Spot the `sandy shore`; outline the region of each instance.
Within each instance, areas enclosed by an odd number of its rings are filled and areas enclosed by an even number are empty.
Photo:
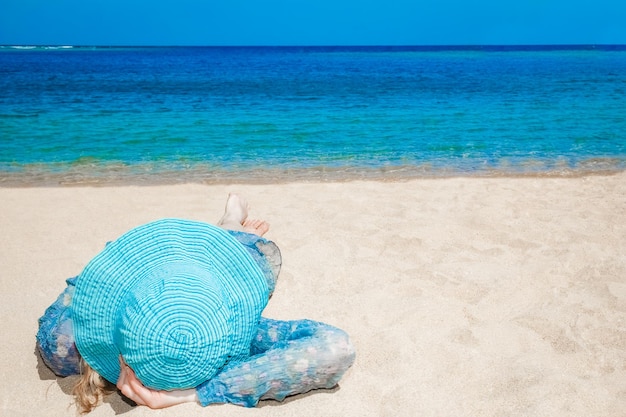
[[[34,350],[38,318],[64,287],[64,279],[75,275],[109,241],[134,226],[160,217],[181,217],[213,222],[220,217],[228,191],[246,194],[252,205],[251,215],[269,220],[272,228],[268,236],[280,245],[284,258],[283,274],[265,315],[276,318],[310,318],[331,323],[348,331],[357,349],[357,361],[336,390],[294,397],[281,404],[267,401],[254,411],[226,404],[204,408],[192,403],[161,411],[130,407],[115,393],[91,415],[100,416],[368,416],[624,416],[626,410],[626,174],[572,178],[492,178],[425,179],[402,182],[295,183],[276,185],[197,185],[105,187],[0,188],[0,257],[2,268],[2,320],[0,416],[72,416],[70,390],[74,378],[58,379],[39,362]]]

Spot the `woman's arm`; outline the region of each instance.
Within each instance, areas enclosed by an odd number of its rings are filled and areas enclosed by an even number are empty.
[[[153,409],[157,409],[164,408],[188,402],[196,402],[198,401],[195,389],[171,391],[159,391],[146,388],[137,378],[134,372],[129,366],[125,364],[122,358],[120,357],[121,372],[116,385],[123,395],[130,399],[139,405],[143,405]]]

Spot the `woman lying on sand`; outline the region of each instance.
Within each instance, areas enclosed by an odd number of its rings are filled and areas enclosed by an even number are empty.
[[[204,406],[214,403],[229,403],[252,407],[261,399],[282,400],[287,396],[335,386],[354,360],[355,354],[346,332],[326,324],[308,320],[280,321],[260,317],[272,293],[281,265],[280,251],[274,243],[263,238],[270,226],[264,221],[248,219],[248,204],[243,198],[231,194],[227,201],[225,213],[216,226],[194,221],[175,219],[164,219],[135,228],[107,245],[86,267],[79,276],[67,280],[67,287],[39,320],[37,346],[45,363],[59,376],[81,374],[74,389],[78,411],[86,414],[99,404],[105,394],[113,391],[112,383],[127,397],[138,404],[154,408],[162,408],[186,402],[198,402]]]

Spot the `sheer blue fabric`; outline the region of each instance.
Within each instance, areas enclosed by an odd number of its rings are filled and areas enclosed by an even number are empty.
[[[334,387],[354,361],[355,353],[346,333],[341,330],[326,324],[309,320],[281,321],[262,318],[257,329],[257,335],[251,346],[251,356],[246,360],[235,363],[229,363],[219,374],[196,388],[200,403],[204,406],[214,403],[229,403],[253,408],[259,400],[270,399],[281,401],[288,396],[307,392],[314,389]]]
[[[50,369],[58,376],[66,376],[78,374],[79,372],[80,357],[75,345],[73,332],[71,302],[75,287],[76,277],[65,280],[68,285],[51,306],[47,308],[44,314],[39,320],[39,328],[36,336],[37,346],[43,360]]]

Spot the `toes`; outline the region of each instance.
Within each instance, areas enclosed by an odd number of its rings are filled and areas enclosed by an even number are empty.
[[[245,231],[261,236],[262,236],[269,231],[269,224],[263,220],[259,220],[253,219],[255,220],[246,220],[243,224]]]

